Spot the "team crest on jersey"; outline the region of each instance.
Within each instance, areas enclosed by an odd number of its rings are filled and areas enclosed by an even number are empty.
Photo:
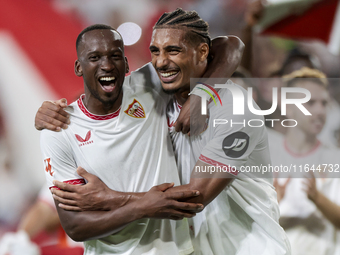
[[[135,118],[145,118],[145,112],[141,104],[135,99],[133,101],[124,112],[128,115]]]
[[[79,143],[80,141],[79,145],[80,147],[86,145],[93,143],[93,140],[89,140],[91,139],[91,131],[89,130],[86,135],[85,138],[82,138],[80,135],[76,134],[75,135],[75,136],[78,141]]]

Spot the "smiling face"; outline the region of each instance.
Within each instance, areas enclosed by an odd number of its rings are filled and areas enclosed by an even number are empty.
[[[75,63],[75,72],[78,77],[82,76],[84,81],[85,89],[85,104],[89,111],[96,114],[105,114],[110,113],[116,110],[120,107],[122,100],[122,87],[125,77],[125,75],[128,71],[128,65],[127,60],[124,54],[124,48],[122,38],[116,31],[107,29],[99,29],[95,30],[89,31],[83,35],[77,51],[78,59]]]
[[[169,29],[154,29],[151,41],[150,48],[152,59],[152,63],[161,81],[163,89],[168,93],[172,93],[188,91],[190,90],[190,78],[194,78],[201,77],[205,70],[207,62],[206,60],[209,52],[209,48],[207,44],[201,44],[196,47],[192,45],[189,41],[185,39],[186,31],[182,29],[177,29],[171,28]]]

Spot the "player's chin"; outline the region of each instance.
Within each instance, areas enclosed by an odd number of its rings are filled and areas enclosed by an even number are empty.
[[[166,83],[162,82],[162,90],[167,94],[173,94],[177,93],[180,89],[180,86],[178,84],[174,83]]]

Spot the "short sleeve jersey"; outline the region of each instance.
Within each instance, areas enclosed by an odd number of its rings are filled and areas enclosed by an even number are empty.
[[[168,124],[179,168],[181,180],[183,184],[189,183],[192,171],[196,171],[194,166],[198,160],[217,168],[228,170],[230,174],[235,176],[235,180],[208,205],[203,212],[196,215],[190,223],[194,231],[195,238],[193,239],[195,250],[204,251],[198,254],[290,254],[290,247],[284,232],[278,223],[279,213],[275,190],[271,184],[272,180],[271,174],[260,175],[245,171],[246,167],[266,165],[270,164],[270,157],[265,126],[258,125],[263,122],[263,117],[251,113],[246,105],[244,115],[233,115],[233,95],[226,89],[221,89],[218,93],[223,104],[216,104],[211,100],[208,105],[210,115],[207,129],[201,134],[194,137],[175,132],[173,125],[177,118],[181,107],[174,98],[169,104],[167,112],[168,116]],[[247,99],[247,92],[238,85],[232,84],[242,91],[243,95]],[[254,102],[254,107],[258,108]],[[251,127],[256,125],[260,127]]]
[[[115,112],[107,115],[101,116],[90,113],[83,104],[84,95],[65,109],[70,115],[71,123],[67,129],[60,132],[52,132],[44,129],[41,134],[41,147],[44,159],[45,169],[48,184],[51,188],[53,179],[74,184],[81,184],[85,181],[77,175],[76,168],[80,166],[98,177],[111,189],[124,192],[147,192],[152,186],[167,182],[174,182],[177,186],[179,182],[178,173],[167,127],[165,110],[168,96],[161,91],[158,77],[150,63],[126,77],[123,87],[123,97],[121,107]],[[142,219],[127,225],[115,234],[95,240],[85,242],[85,254],[190,254],[192,247],[186,220],[181,221]]]

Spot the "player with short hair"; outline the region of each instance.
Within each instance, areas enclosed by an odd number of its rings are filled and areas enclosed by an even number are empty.
[[[129,71],[121,35],[111,27],[102,25],[96,25],[86,28],[79,36],[77,42],[77,59],[75,63],[75,73],[84,80],[85,94],[67,108],[71,121],[69,128],[60,132],[41,131],[41,147],[44,159],[47,180],[49,187],[53,187],[54,179],[74,184],[84,184],[85,180],[76,173],[77,166],[83,166],[91,173],[96,175],[110,188],[120,192],[148,192],[139,199],[134,199],[132,193],[121,193],[120,203],[115,210],[103,211],[72,212],[63,210],[56,205],[63,228],[71,238],[77,241],[85,241],[85,254],[190,254],[193,250],[186,221],[172,221],[168,219],[180,219],[184,217],[192,217],[201,206],[193,203],[178,202],[176,200],[196,196],[196,191],[180,192],[168,194],[162,192],[174,184],[179,185],[178,173],[172,149],[169,150],[166,119],[162,117],[165,113],[164,101],[168,96],[155,86],[151,77],[145,87],[140,85],[148,71],[148,66],[133,73],[125,79],[125,74]],[[139,114],[128,112],[134,104],[138,105]],[[149,219],[151,218],[169,218],[167,219]]]
[[[269,157],[265,132],[264,128],[254,129],[238,127],[237,128],[219,127],[215,129],[212,126],[212,119],[218,117],[232,117],[231,96],[227,90],[219,90],[224,103],[223,107],[218,109],[210,104],[210,119],[208,129],[199,136],[190,138],[179,133],[174,133],[173,127],[170,126],[179,165],[181,169],[182,183],[188,183],[171,190],[182,190],[187,188],[197,187],[201,195],[195,199],[207,205],[205,210],[194,218],[192,226],[194,230],[195,254],[289,254],[289,247],[282,229],[278,224],[278,209],[276,199],[276,194],[270,183],[270,179],[261,179],[241,178],[242,174],[232,168],[228,168],[228,164],[232,165],[238,170],[243,166],[254,164],[268,163]],[[175,92],[175,96],[168,109],[169,124],[173,123],[176,119],[180,110],[180,104],[186,101],[187,95],[190,90],[190,77],[201,77],[206,70],[209,51],[209,46],[207,42],[193,43],[188,39],[187,32],[197,34],[196,27],[202,28],[207,31],[207,24],[203,23],[196,12],[185,12],[179,9],[174,12],[164,14],[161,18],[164,22],[158,22],[154,29],[150,50],[152,54],[152,62],[161,81],[163,89],[169,92]],[[190,178],[192,166],[187,157],[199,167],[215,165],[225,167],[230,170],[229,178]],[[235,139],[241,139],[242,149],[235,153],[233,145],[231,146]],[[253,115],[247,110],[245,118],[249,119]],[[224,141],[232,143],[223,145]],[[242,89],[243,96],[247,93]]]
[[[166,99],[166,95],[160,90],[161,86],[154,87],[155,80],[159,81],[148,65],[133,73],[126,79],[123,89],[124,93],[120,92],[120,83],[125,59],[123,53],[121,39],[119,34],[109,29],[97,27],[82,34],[82,40],[87,42],[78,47],[78,59],[75,65],[75,71],[78,76],[84,76],[85,94],[69,107],[72,121],[68,129],[57,135],[47,131],[42,134],[42,144],[50,186],[53,178],[64,180],[68,183],[84,183],[83,179],[78,177],[75,171],[76,166],[81,165],[99,177],[112,189],[128,192],[137,192],[144,191],[154,185],[176,178],[172,175],[173,169],[178,174],[171,162],[171,150],[163,148],[168,134],[164,131]],[[175,192],[163,195],[163,202],[153,200],[151,206],[144,202],[152,200],[153,196],[148,193],[135,203],[122,198],[120,202],[128,205],[117,209],[116,220],[105,226],[98,226],[103,220],[111,218],[116,213],[82,212],[82,216],[58,209],[62,221],[71,236],[76,239],[97,238],[111,233],[115,229],[141,217],[168,217],[176,219],[186,216],[191,217],[194,211],[202,209],[200,205],[184,203],[171,204],[173,214],[162,211],[164,200],[171,200],[182,199],[195,196],[196,192],[188,191]],[[91,254],[102,249],[116,253],[129,252],[126,254],[147,254],[161,250],[165,255],[165,249],[168,254],[187,253],[191,252],[185,237],[186,231],[184,223],[178,223],[183,227],[177,227],[174,233],[174,222],[160,224],[156,222],[148,226],[149,220],[135,221],[116,234],[85,243],[86,251]],[[102,170],[112,168],[112,161],[122,169],[118,172],[106,172]],[[136,207],[141,208],[141,212],[132,215],[138,218],[129,216],[128,211]],[[152,191],[160,193],[172,186],[166,184],[156,190]],[[128,198],[132,200],[139,194],[127,193]],[[80,226],[80,220],[87,222],[86,226]],[[152,206],[158,207],[159,211],[154,212]],[[102,71],[108,72],[110,75],[101,75]],[[122,242],[113,246],[116,239]],[[134,237],[126,236],[125,233],[131,233]],[[98,127],[97,120],[104,123]],[[178,209],[187,210],[189,212],[182,212]],[[114,39],[113,48],[110,41]],[[115,183],[111,180],[122,180]],[[137,142],[131,144],[129,140]],[[99,39],[101,34],[104,39]],[[52,154],[51,159],[47,154]],[[102,216],[97,219],[92,217]],[[162,240],[167,240],[166,245]],[[155,231],[149,233],[149,229]],[[138,162],[137,166],[131,167]],[[120,106],[117,101],[121,102]]]
[[[265,127],[252,127],[241,124],[251,119],[260,118],[245,107],[245,115],[239,116],[233,115],[233,97],[228,89],[220,89],[218,93],[223,105],[215,104],[210,100],[208,104],[210,116],[207,129],[198,136],[191,137],[175,132],[174,127],[170,127],[170,134],[173,141],[177,162],[180,167],[182,184],[187,183],[189,188],[197,187],[197,183],[206,186],[215,197],[218,191],[217,197],[212,201],[205,197],[201,201],[205,206],[205,210],[189,220],[194,230],[194,247],[198,254],[290,254],[290,248],[284,232],[278,223],[279,214],[275,191],[271,183],[273,177],[269,174],[261,176],[242,173],[242,167],[266,165],[270,164],[269,152]],[[152,58],[152,63],[160,79],[164,90],[175,92],[172,100],[167,107],[168,123],[175,122],[181,109],[181,105],[186,101],[188,92],[196,93],[196,88],[191,90],[189,77],[201,77],[207,66],[207,59],[208,43],[198,43],[195,48],[187,35],[193,32],[197,34],[196,29],[199,25],[203,39],[208,32],[208,26],[203,24],[197,13],[187,12],[178,9],[173,12],[164,14],[155,25],[150,46]],[[227,169],[229,173],[221,178],[209,178],[209,174],[197,173],[197,165],[203,169],[207,169],[212,166]],[[214,126],[214,119],[226,119],[238,124],[232,125],[222,125]],[[228,85],[239,89],[247,99],[247,92],[239,86],[228,81]],[[169,49],[176,49],[175,53],[171,54]]]

